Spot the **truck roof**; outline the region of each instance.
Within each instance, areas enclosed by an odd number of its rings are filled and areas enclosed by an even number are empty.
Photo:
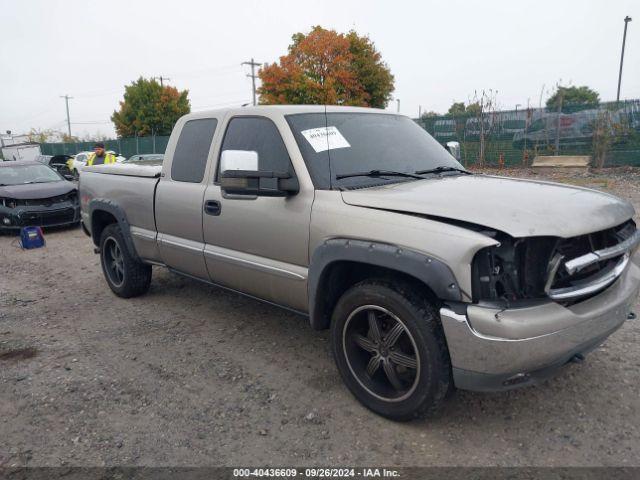
[[[395,112],[374,108],[346,106],[326,105],[258,105],[260,106],[231,107],[194,112],[185,116],[186,119],[206,117],[213,114],[217,115],[230,112],[234,114],[249,115],[253,114],[260,115],[271,114],[284,115],[304,113],[324,113],[326,107],[326,111],[332,113],[373,113],[399,115]]]

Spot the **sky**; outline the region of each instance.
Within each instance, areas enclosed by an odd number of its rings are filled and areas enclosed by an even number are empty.
[[[241,105],[251,101],[251,81],[245,61],[274,62],[285,54],[293,33],[309,31],[314,24],[344,32],[353,29],[370,37],[395,76],[394,100],[388,108],[395,110],[400,99],[400,112],[414,117],[421,111],[446,112],[453,101],[468,101],[477,90],[495,90],[499,107],[505,108],[538,106],[557,84],[587,85],[599,92],[601,100],[615,100],[624,20],[627,14],[634,19],[628,27],[621,98],[640,98],[640,1],[634,0],[542,0],[523,2],[505,0],[461,1],[414,1],[306,0],[288,1],[102,0],[0,0],[0,132],[26,133],[32,128],[66,130],[65,94],[73,97],[69,102],[72,134],[82,137],[95,134],[116,135],[110,117],[124,94],[124,86],[141,77],[164,76],[169,84],[188,91],[193,111]]]

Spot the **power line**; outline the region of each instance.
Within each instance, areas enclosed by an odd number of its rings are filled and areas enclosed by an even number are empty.
[[[74,97],[71,97],[67,94],[59,97],[65,99],[66,109],[67,122],[68,132],[69,137],[71,137],[71,125],[69,111],[69,99],[71,99]]]
[[[252,85],[253,103],[254,107],[256,104],[256,79],[257,75],[255,73],[255,67],[259,67],[262,64],[255,62],[253,58],[251,58],[251,61],[247,62],[242,62],[241,66],[242,65],[250,65],[251,69],[251,74],[247,74],[247,77],[251,77],[252,81]]]

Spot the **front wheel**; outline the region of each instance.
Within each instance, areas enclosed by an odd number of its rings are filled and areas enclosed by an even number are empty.
[[[345,383],[358,400],[371,410],[383,416],[397,420],[405,420],[432,414],[442,403],[451,385],[451,370],[450,359],[436,309],[412,285],[388,280],[367,280],[353,286],[340,298],[332,316],[331,339],[336,364]]]
[[[152,267],[136,260],[130,253],[125,243],[124,237],[118,224],[114,223],[106,227],[101,234],[100,247],[101,263],[104,275],[108,285],[115,294],[123,298],[128,298],[138,296],[147,292],[149,288],[152,274]]]

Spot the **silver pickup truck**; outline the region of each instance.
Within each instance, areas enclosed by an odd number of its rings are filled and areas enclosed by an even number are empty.
[[[393,419],[407,419],[434,411],[453,387],[483,391],[500,390],[535,384],[571,361],[579,361],[631,317],[640,282],[638,246],[640,235],[632,218],[635,212],[629,203],[603,192],[550,183],[472,174],[410,118],[384,111],[349,107],[299,106],[264,106],[187,114],[176,123],[162,165],[121,164],[83,168],[79,186],[84,229],[96,246],[107,283],[116,295],[126,298],[146,293],[156,264],[179,274],[226,288],[306,315],[313,329],[329,329],[336,365],[348,388],[367,408]]]

